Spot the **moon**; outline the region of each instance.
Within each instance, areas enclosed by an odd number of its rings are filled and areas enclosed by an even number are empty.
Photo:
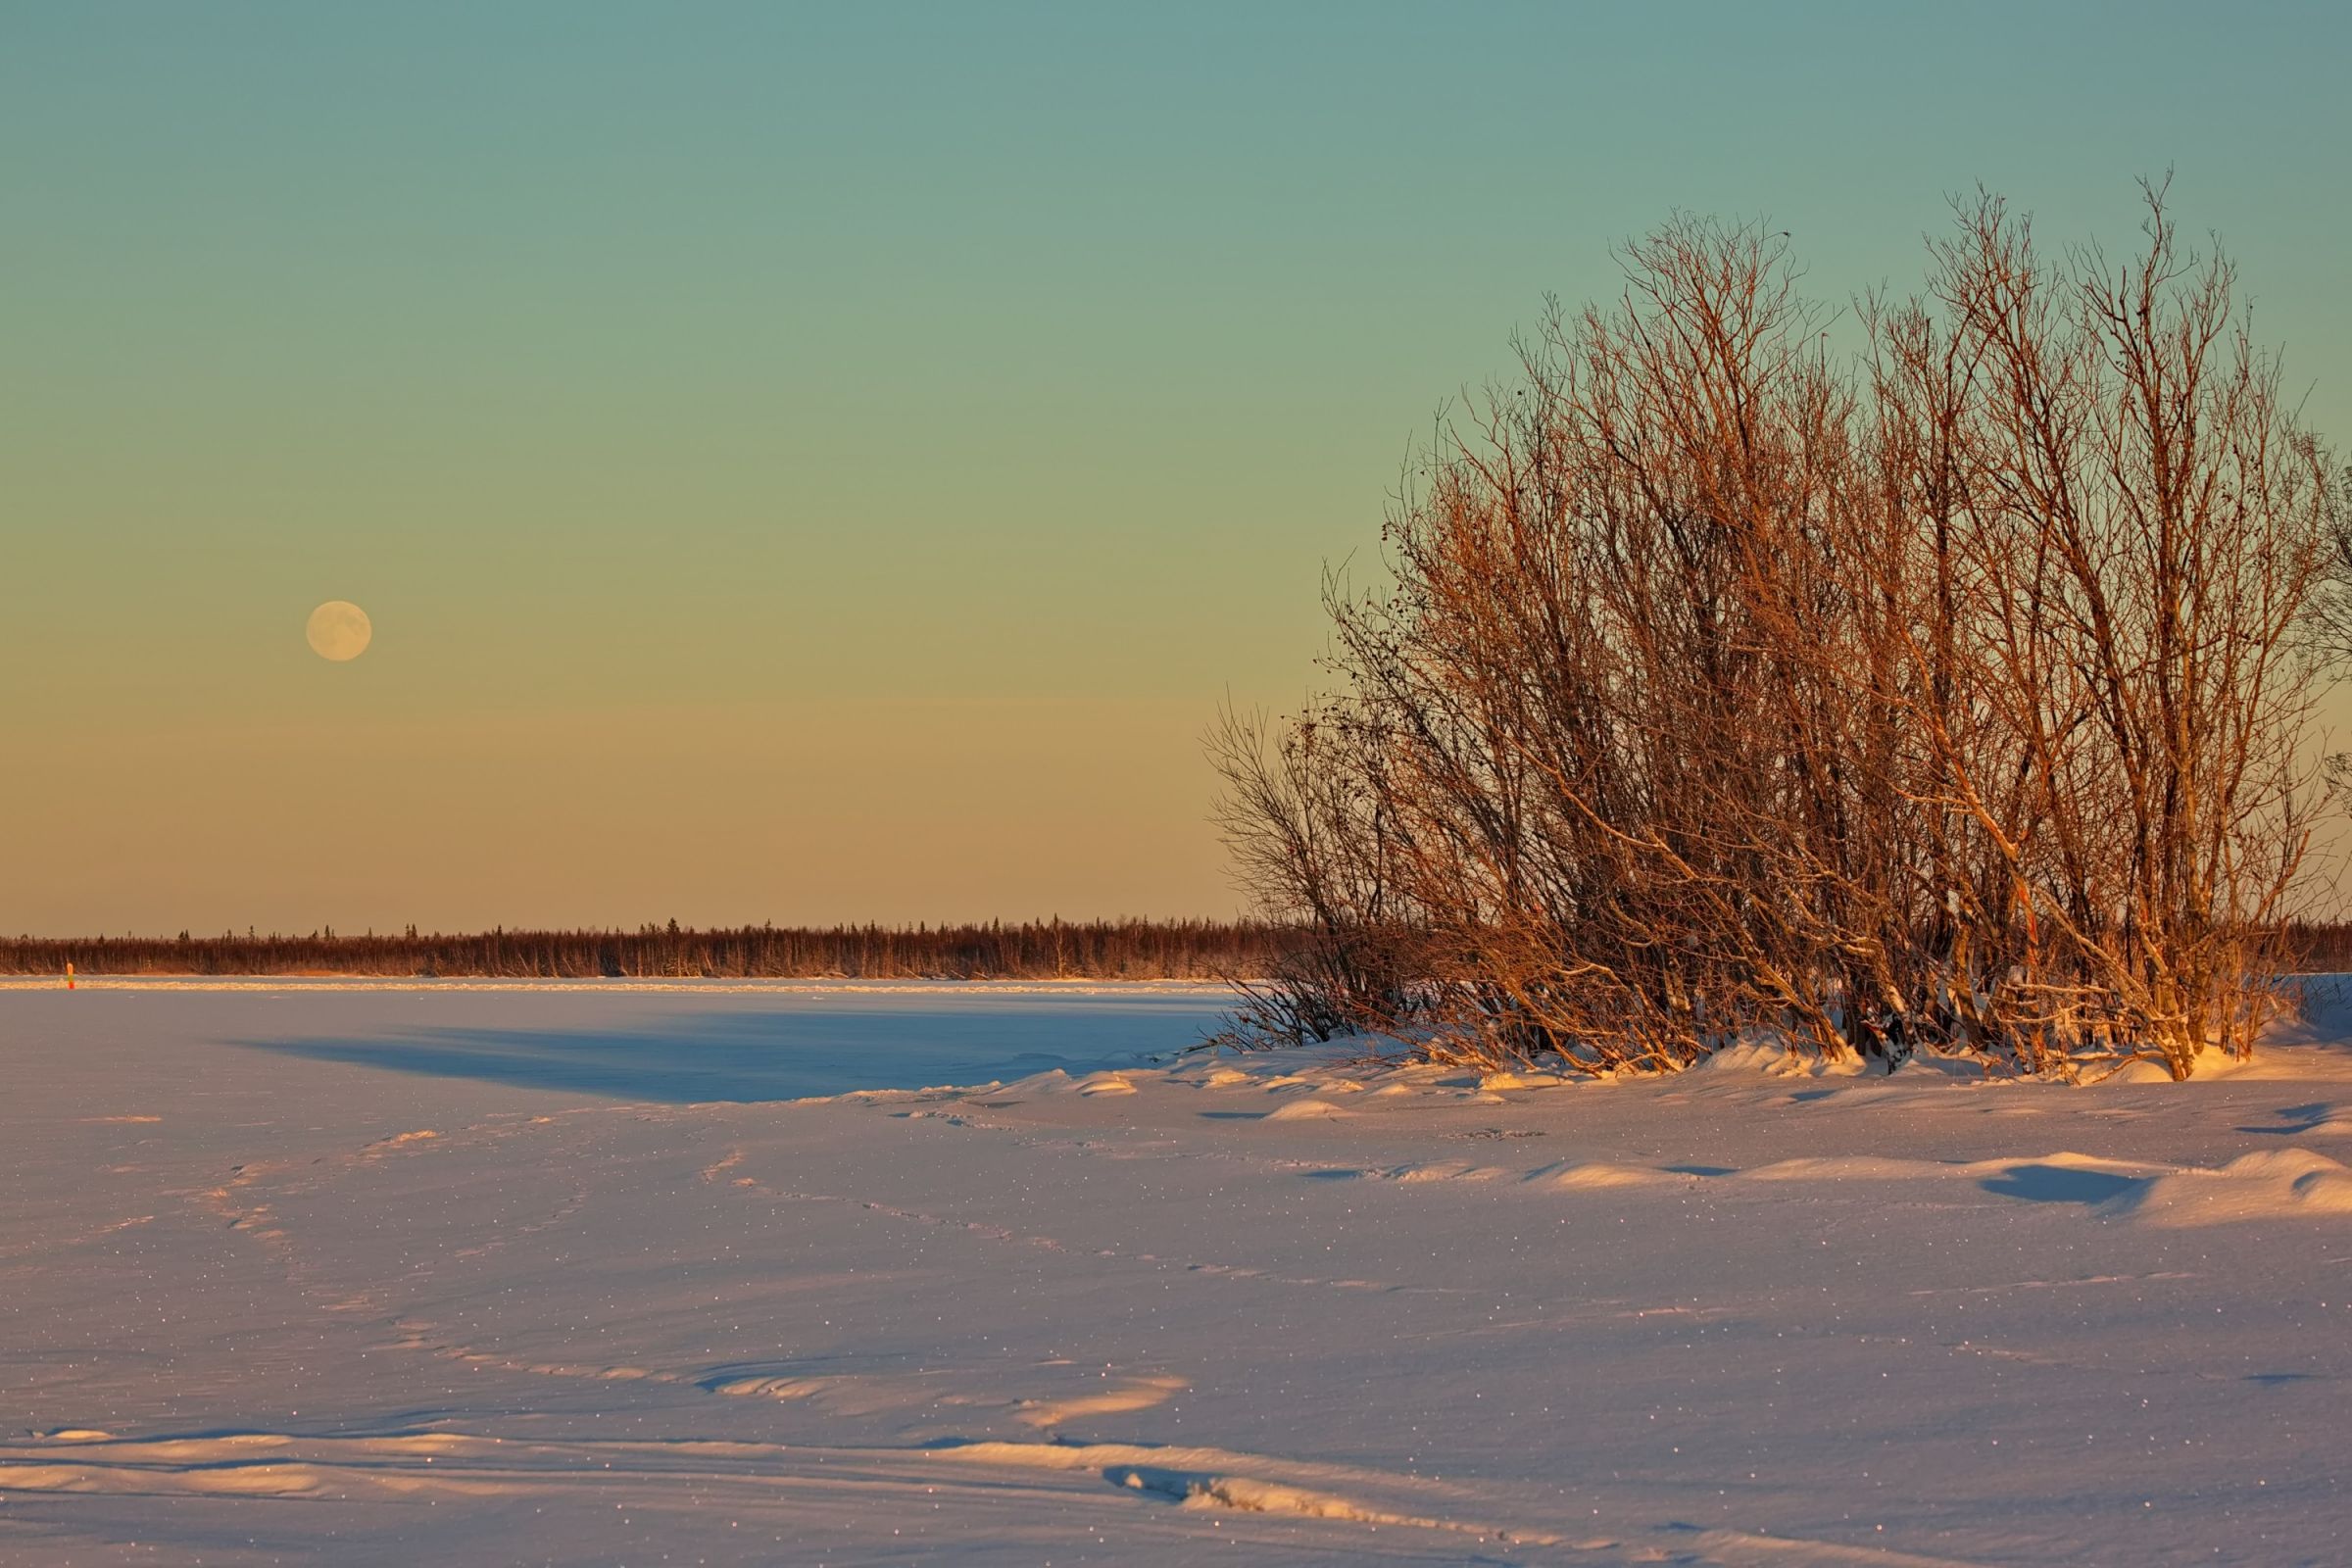
[[[365,612],[352,603],[338,600],[320,604],[309,615],[305,634],[310,647],[322,658],[332,662],[348,662],[358,658],[369,645],[372,634],[371,622]]]

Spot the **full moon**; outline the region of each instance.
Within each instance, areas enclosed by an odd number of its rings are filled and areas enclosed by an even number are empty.
[[[347,662],[358,658],[369,645],[372,633],[371,623],[367,613],[356,605],[343,601],[330,601],[318,606],[310,614],[306,627],[306,638],[311,648],[320,657],[333,662]]]

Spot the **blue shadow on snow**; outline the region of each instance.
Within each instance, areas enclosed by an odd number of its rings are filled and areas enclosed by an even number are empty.
[[[320,1036],[236,1042],[250,1049],[307,1060],[574,1093],[635,1102],[752,1102],[829,1096],[859,1090],[914,1089],[1009,1081],[1059,1067],[1074,1074],[1126,1065],[1194,1044],[1216,1013],[1211,1004],[1177,1000],[1029,997],[977,999],[957,1004],[828,1003],[651,1016],[613,1028],[423,1027],[364,1037]]]
[[[2095,1206],[2142,1185],[2139,1178],[2110,1172],[2059,1165],[2028,1163],[2014,1166],[1981,1184],[1984,1192],[2039,1202],[2070,1202]]]

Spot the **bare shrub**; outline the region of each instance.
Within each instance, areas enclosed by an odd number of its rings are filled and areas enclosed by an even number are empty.
[[[1232,979],[1241,999],[1234,1026],[1222,1039],[1228,1044],[1298,1043],[1400,1027],[1415,1014],[1413,924],[1396,896],[1386,786],[1379,776],[1381,753],[1342,710],[1279,726],[1263,716],[1225,711],[1207,739],[1210,759],[1227,785],[1216,817],[1243,887],[1269,916],[1303,931],[1262,974]]]
[[[1394,586],[1374,596],[1329,591],[1342,694],[1277,732],[1228,722],[1212,749],[1229,786],[1222,818],[1249,886],[1279,915],[1310,918],[1329,940],[1317,962],[1287,977],[1273,1032],[1417,1027],[1465,1059],[1674,1068],[1756,1031],[1819,1055],[1902,1055],[1924,1043],[2062,1072],[2086,1052],[2154,1057],[2182,1077],[2208,1045],[2243,1054],[2276,1003],[2274,946],[2310,831],[2305,744],[2319,666],[2309,633],[2328,563],[2326,455],[2280,409],[2276,370],[2230,310],[2228,264],[2181,256],[2155,187],[2143,252],[2120,268],[2091,250],[2050,267],[1996,200],[1963,207],[1921,299],[1865,302],[1869,354],[1851,368],[1832,359],[1823,313],[1800,298],[1782,235],[1680,218],[1626,251],[1624,293],[1610,306],[1548,314],[1511,384],[1495,388],[1421,464],[1385,529]]]

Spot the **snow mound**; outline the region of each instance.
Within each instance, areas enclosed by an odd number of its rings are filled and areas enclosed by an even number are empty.
[[[1970,1175],[1975,1168],[1969,1165],[1870,1155],[1801,1156],[1759,1166],[1740,1174],[1749,1181],[1895,1181]],[[2051,1163],[2064,1163],[2074,1156],[2051,1156]]]
[[[1541,1072],[1525,1072],[1505,1070],[1486,1074],[1479,1081],[1479,1087],[1484,1091],[1522,1090],[1556,1087],[1568,1084],[1571,1080],[1561,1074]]]
[[[809,1398],[823,1394],[837,1385],[840,1380],[833,1377],[747,1376],[707,1383],[709,1392],[722,1396],[786,1399]]]
[[[1349,1116],[1350,1112],[1326,1101],[1310,1098],[1293,1101],[1268,1113],[1263,1119],[1269,1121],[1284,1121]]]
[[[1447,1181],[1487,1181],[1496,1179],[1506,1174],[1502,1169],[1460,1159],[1441,1159],[1408,1163],[1369,1173],[1382,1179],[1403,1183],[1422,1183]]]
[[[2244,1154],[2216,1170],[2191,1169],[2154,1177],[2101,1206],[2152,1226],[2176,1228],[2252,1220],[2352,1215],[2352,1168],[2311,1151],[2294,1148]]]
[[[1066,1093],[1074,1083],[1067,1072],[1059,1068],[1052,1068],[1002,1085],[998,1092],[1005,1094],[1044,1095]]]
[[[2352,1114],[2339,1110],[2317,1121],[2294,1130],[2297,1136],[2325,1138],[2352,1138]]]
[[[1606,1188],[1650,1185],[1681,1179],[1676,1174],[1655,1169],[1597,1161],[1581,1162],[1561,1161],[1531,1172],[1525,1179],[1528,1183],[1561,1189]]]
[[[1787,1043],[1776,1039],[1746,1039],[1719,1049],[1685,1070],[1696,1072],[1748,1073],[1779,1077],[1848,1077],[1861,1075],[1869,1065],[1857,1057],[1835,1063],[1793,1052]]]
[[[1033,1427],[1050,1428],[1068,1421],[1096,1415],[1128,1413],[1158,1406],[1189,1386],[1184,1378],[1160,1375],[1133,1379],[1105,1390],[1057,1398],[1040,1398],[1021,1401],[1018,1419]]]
[[[1077,1078],[1058,1066],[1001,1085],[965,1086],[970,1092],[1040,1098],[1069,1096],[1089,1098],[1104,1095],[1120,1095],[1136,1093],[1130,1070],[1106,1069],[1088,1072]],[[869,1091],[864,1094],[895,1093],[887,1091]]]

